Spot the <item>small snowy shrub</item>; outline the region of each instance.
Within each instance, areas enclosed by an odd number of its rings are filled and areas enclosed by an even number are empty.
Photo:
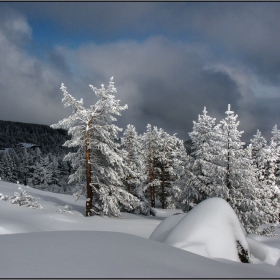
[[[2,200],[6,201],[10,198],[9,197],[4,195],[1,193],[0,194],[0,200]],[[0,177],[0,179],[1,179],[1,178]]]
[[[56,211],[57,212],[63,212],[71,214],[72,214],[74,213],[68,210],[58,208]]]
[[[42,206],[36,201],[34,197],[28,194],[27,193],[20,185],[19,188],[20,192],[14,192],[14,197],[11,198],[11,203],[20,206],[25,205],[26,207],[35,208],[42,208]]]

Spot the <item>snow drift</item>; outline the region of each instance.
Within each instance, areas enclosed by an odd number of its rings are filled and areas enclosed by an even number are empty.
[[[279,268],[268,265],[258,265],[244,264],[230,261],[224,262],[213,260],[164,244],[129,234],[113,232],[95,231],[50,231],[46,232],[36,232],[0,235],[0,252],[2,252],[0,266],[0,272],[1,278],[246,278],[279,278]]]
[[[182,214],[169,217],[159,224],[150,237],[150,239],[174,246],[175,247],[201,255],[210,258],[221,258],[239,262],[241,261],[238,255],[237,242],[241,244],[243,248],[249,252],[249,247],[241,225],[234,211],[226,201],[220,198],[209,198],[199,204],[187,214]]]
[[[278,237],[270,237],[257,235],[253,234],[251,234],[246,237],[249,247],[251,254],[258,259],[266,263],[276,266],[280,266],[280,238]]]

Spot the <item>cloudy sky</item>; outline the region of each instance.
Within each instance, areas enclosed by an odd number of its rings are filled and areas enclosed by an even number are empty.
[[[70,93],[78,99],[83,98],[87,107],[96,102],[96,97],[88,85],[99,87],[103,82],[106,86],[113,75],[118,92],[116,97],[129,106],[118,119],[118,126],[125,128],[128,123],[135,125],[138,132],[143,133],[148,123],[162,128],[171,134],[178,133],[178,137],[185,140],[189,139],[188,133],[205,105],[210,116],[215,117],[218,123],[224,116],[230,102],[233,111],[238,114],[244,141],[249,141],[258,128],[269,141],[272,128],[276,123],[280,129],[280,3],[236,2],[227,3],[211,2],[108,2],[34,2],[0,2],[0,119],[51,125],[69,115],[72,110],[63,108],[60,86],[63,81]]]

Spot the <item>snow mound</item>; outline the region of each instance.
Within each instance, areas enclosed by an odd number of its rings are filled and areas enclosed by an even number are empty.
[[[151,235],[150,239],[174,246],[175,247],[201,255],[210,258],[221,258],[230,260],[240,262],[237,246],[237,241],[241,244],[243,248],[249,252],[249,247],[241,225],[234,211],[226,201],[220,198],[209,198],[199,204],[187,214],[175,215],[167,218],[160,224],[158,226]]]
[[[166,218],[160,223],[152,233],[149,239],[154,240],[160,242],[164,242],[165,238],[166,239],[169,234],[178,223],[180,221],[188,214],[178,214]]]

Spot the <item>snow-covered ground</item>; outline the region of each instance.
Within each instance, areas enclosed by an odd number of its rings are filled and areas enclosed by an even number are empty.
[[[226,278],[279,278],[280,274],[280,237],[267,237],[250,235],[246,237],[250,251],[255,255],[251,257],[252,263],[247,264],[222,258],[205,257],[198,254],[194,245],[191,252],[175,247],[175,239],[182,238],[182,233],[175,232],[169,237],[170,245],[149,239],[152,234],[163,220],[168,220],[176,219],[174,226],[180,221],[189,220],[188,215],[172,215],[176,213],[183,213],[179,210],[167,210],[157,209],[157,217],[152,217],[123,213],[123,218],[96,217],[84,217],[85,201],[75,201],[72,196],[45,192],[31,188],[22,187],[42,205],[42,209],[33,209],[12,204],[8,201],[0,200],[0,278],[57,278],[61,277],[82,278],[96,278],[100,277],[113,278]],[[207,240],[210,234],[215,234],[216,224],[205,220],[201,222],[203,231],[200,230],[201,238]],[[0,193],[12,197],[15,191],[18,191],[18,185],[0,181]],[[199,222],[185,222],[197,230]],[[239,228],[229,239],[233,236],[242,238]],[[232,224],[233,230],[236,230],[236,225]],[[280,227],[275,231],[280,233]],[[185,229],[182,225],[180,231]]]

